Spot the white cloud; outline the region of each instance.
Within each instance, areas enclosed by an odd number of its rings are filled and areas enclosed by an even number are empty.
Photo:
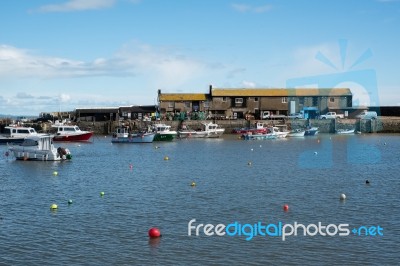
[[[246,80],[242,81],[242,83],[243,87],[248,88],[256,88],[257,86],[258,85],[254,82],[250,81],[244,81]]]
[[[246,4],[241,4],[235,3],[231,5],[233,9],[239,12],[246,13],[264,13],[269,11],[273,8],[272,7],[271,5],[253,6]]]
[[[71,99],[70,95],[66,94],[63,94],[59,95],[59,100],[62,102],[67,102]]]
[[[75,11],[94,10],[108,8],[113,6],[116,2],[116,0],[69,0],[69,1],[59,4],[45,5],[38,8],[38,11],[43,12],[66,12]]]

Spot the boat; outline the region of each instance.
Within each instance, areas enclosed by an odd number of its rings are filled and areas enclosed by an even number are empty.
[[[154,124],[152,127],[152,131],[156,133],[155,138],[154,136],[154,141],[171,141],[177,137],[177,131],[175,131],[171,130],[171,126],[166,124],[158,123],[159,124]]]
[[[293,130],[291,130],[287,135],[287,137],[304,137],[305,135],[305,130],[297,129]]]
[[[279,139],[286,138],[289,132],[287,131],[282,131],[278,128],[280,127],[272,126],[274,127],[268,127],[266,133],[257,133],[253,134],[252,132],[246,133],[248,134],[243,134],[242,137],[245,140],[260,140],[275,139]]]
[[[355,133],[355,129],[338,129],[337,131],[336,129],[336,134],[353,134]]]
[[[235,134],[239,134],[256,133],[260,133],[262,134],[267,132],[267,128],[265,127],[263,122],[256,122],[255,127],[236,128],[232,130],[232,133]]]
[[[309,127],[305,129],[305,134],[303,135],[308,136],[313,136],[318,134],[319,128],[317,127]]]
[[[24,141],[17,145],[8,145],[9,151],[13,153],[14,157],[18,160],[43,161],[55,161],[68,160],[72,159],[71,152],[67,149],[60,147],[56,149],[52,141],[53,136],[48,134],[39,134],[37,135],[32,135],[25,137]]]
[[[0,136],[0,144],[5,144],[10,143],[18,144],[22,143],[27,136],[37,135],[40,133],[37,133],[35,129],[31,127],[18,126],[14,125],[16,126],[10,125],[12,126],[7,126],[3,129],[5,129],[5,133]]]
[[[152,143],[154,140],[156,133],[152,132],[130,132],[128,127],[120,126],[116,128],[111,140],[112,143]]]
[[[51,133],[55,134],[53,140],[56,141],[69,141],[73,142],[88,141],[93,135],[93,131],[84,131],[80,129],[77,125],[69,125],[62,123],[56,123],[51,126],[52,128]]]
[[[211,122],[207,123],[203,122],[201,125],[203,126],[197,130],[193,130],[186,127],[178,131],[178,134],[179,138],[217,138],[224,134],[225,129],[224,128],[220,128],[219,125]]]

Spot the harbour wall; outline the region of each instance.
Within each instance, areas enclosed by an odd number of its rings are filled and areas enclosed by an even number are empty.
[[[339,129],[354,129],[363,133],[400,133],[400,117],[384,117],[373,120],[347,119],[327,119],[321,120],[315,119],[305,120],[301,119],[291,120],[262,120],[267,125],[287,125],[288,129],[301,129],[310,126],[318,127],[320,133],[333,133]],[[97,134],[111,134],[120,123],[115,121],[97,122],[90,122],[82,121],[78,123],[80,128],[93,130]],[[236,120],[218,120],[214,121],[223,128],[225,128],[225,133],[231,133],[233,129],[254,126],[256,122],[261,120],[251,120],[238,119]],[[197,120],[186,120],[184,121],[160,121],[163,123],[170,125],[172,130],[178,130],[184,123],[188,128],[196,129],[201,127],[201,123],[211,121]],[[148,122],[146,121],[124,121],[123,123],[133,129],[145,129],[150,125],[155,123],[155,121]]]

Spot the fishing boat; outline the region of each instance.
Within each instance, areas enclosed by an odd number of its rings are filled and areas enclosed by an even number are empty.
[[[156,133],[155,138],[154,136],[154,141],[171,141],[177,137],[177,131],[171,130],[171,126],[169,125],[158,123],[159,124],[154,124],[152,127],[152,131]]]
[[[31,161],[53,161],[70,160],[72,157],[70,151],[67,149],[60,147],[56,149],[52,141],[53,136],[48,134],[39,134],[25,137],[24,141],[20,144],[16,145],[9,145],[9,151],[13,153],[14,157],[18,160]]]
[[[267,132],[267,128],[265,127],[263,122],[256,122],[255,127],[251,127],[237,128],[233,129],[232,132],[234,134],[239,134],[256,133],[260,133],[262,134]]]
[[[115,131],[112,136],[111,142],[114,143],[152,143],[154,140],[156,133],[152,132],[130,132],[128,127],[120,126],[115,129]]]
[[[92,131],[86,131],[82,130],[76,125],[69,125],[62,123],[56,123],[50,127],[52,127],[51,133],[55,134],[53,140],[56,141],[66,141],[73,142],[88,141],[92,137],[94,132]]]
[[[184,128],[178,131],[178,134],[179,138],[217,138],[223,135],[223,134],[225,130],[224,128],[220,128],[219,125],[211,122],[207,123],[203,122],[205,123],[201,123],[202,127],[197,130],[193,130],[188,128]]]
[[[288,136],[288,131],[281,131],[278,127],[274,126],[272,127],[268,127],[266,133],[256,133],[254,134],[250,132],[246,134],[243,134],[242,137],[245,140],[264,140],[277,139],[281,139],[286,138],[287,134]]]
[[[0,136],[0,144],[5,144],[10,143],[18,144],[22,143],[27,136],[38,135],[38,134],[34,128],[30,127],[16,126],[10,125],[12,126],[6,126],[4,129],[5,133]]]

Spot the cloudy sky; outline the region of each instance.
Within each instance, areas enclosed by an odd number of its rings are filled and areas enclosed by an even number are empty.
[[[0,4],[0,114],[37,115],[41,112],[68,111],[80,107],[88,107],[156,104],[158,88],[163,92],[193,92],[206,93],[210,85],[227,88],[308,87],[349,87],[353,91],[355,104],[388,105],[400,105],[399,51],[400,43],[400,1],[394,0],[297,0],[254,0],[250,1],[222,0],[37,0],[2,0]]]

